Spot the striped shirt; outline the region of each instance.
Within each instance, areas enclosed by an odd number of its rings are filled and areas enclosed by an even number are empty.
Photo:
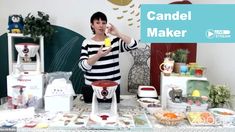
[[[87,85],[91,85],[92,82],[99,80],[109,80],[114,81],[120,84],[120,80],[121,76],[120,74],[119,57],[119,53],[129,51],[136,48],[137,46],[137,42],[133,39],[132,39],[130,44],[126,44],[124,41],[117,37],[113,38],[111,36],[111,43],[112,49],[109,54],[105,55],[107,56],[102,57],[93,65],[92,66],[87,63],[87,59],[91,57],[96,54],[99,49],[100,49],[101,45],[104,45],[104,41],[95,41],[91,39],[86,39],[83,41],[80,59],[78,64],[80,68],[84,71],[85,83]]]

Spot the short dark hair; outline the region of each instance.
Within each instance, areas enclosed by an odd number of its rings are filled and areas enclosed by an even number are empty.
[[[97,12],[93,14],[90,19],[90,23],[93,23],[95,21],[93,20],[97,20],[101,19],[102,21],[106,21],[107,23],[107,18],[105,14],[101,12]],[[93,28],[91,26],[91,29],[93,33],[94,35],[95,33],[95,32]]]

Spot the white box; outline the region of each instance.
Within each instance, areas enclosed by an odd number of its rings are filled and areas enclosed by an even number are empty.
[[[168,93],[170,88],[171,91],[171,85],[175,85],[182,89],[182,95],[184,96],[186,95],[187,85],[187,81],[192,80],[205,80],[206,82],[207,78],[205,77],[200,77],[184,76],[176,76],[178,75],[165,76],[162,72],[161,75],[160,89],[161,93],[161,103],[163,108],[166,108],[167,106],[167,101],[169,98]]]
[[[44,85],[44,76],[43,74],[39,74],[31,75],[30,74],[26,75],[22,75],[18,77],[16,77],[11,74],[7,76],[7,95],[12,98],[12,103],[15,104],[19,104],[19,98],[20,96],[23,97],[20,104],[22,104],[21,108],[22,107],[33,106],[37,109],[38,108],[42,108],[43,104]]]
[[[45,105],[45,111],[55,112],[62,111],[67,111],[67,112],[71,110],[73,105],[73,96],[46,96],[44,97],[45,103],[44,101]]]

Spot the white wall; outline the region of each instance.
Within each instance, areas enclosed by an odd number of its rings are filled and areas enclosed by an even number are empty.
[[[132,10],[138,11],[138,5],[141,3],[161,3],[166,4],[174,0],[133,0],[131,4],[128,6],[120,7],[118,11],[113,10],[113,8],[118,7],[105,0],[43,0],[0,0],[0,35],[8,31],[7,30],[8,16],[14,14],[21,14],[25,17],[31,11],[34,15],[39,10],[44,12],[50,15],[52,24],[62,26],[72,30],[79,33],[85,37],[91,37],[92,33],[90,30],[89,21],[90,17],[94,12],[99,11],[105,12],[108,18],[108,21],[114,24],[121,31],[137,39],[137,41],[140,37],[140,33],[139,29],[135,26],[139,24],[134,22],[133,26],[128,26],[127,18],[134,17],[129,14],[123,14],[122,11],[125,10],[131,11],[130,10],[129,6],[135,4],[135,6]],[[229,85],[233,88],[233,93],[235,93],[235,82],[231,79],[235,78],[235,62],[232,56],[233,51],[235,51],[235,44],[216,44],[218,45],[210,44],[199,44],[197,54],[197,61],[201,64],[207,67],[207,72],[208,78],[211,82],[216,83],[225,83]],[[121,92],[126,94],[128,72],[133,62],[131,55],[126,53],[120,56],[120,60],[122,79],[122,88]],[[190,0],[194,4],[210,4],[214,3],[216,4],[231,3],[235,4],[235,0]],[[119,20],[115,17],[123,15],[125,19]]]

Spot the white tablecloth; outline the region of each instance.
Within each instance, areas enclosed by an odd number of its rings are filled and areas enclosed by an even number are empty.
[[[129,129],[124,129],[106,130],[90,129],[86,128],[66,127],[62,127],[64,128],[58,127],[50,127],[42,129],[32,128],[23,128],[25,127],[15,129],[13,128],[0,128],[0,132],[4,131],[15,131],[24,132],[28,131],[35,132],[39,131],[41,132],[46,131],[46,132],[50,131],[54,132],[69,131],[93,131],[143,131],[151,131],[172,132],[235,132],[235,126],[194,126],[190,125],[188,121],[184,120],[183,122],[176,126],[170,126],[159,124],[157,120],[151,115],[147,113],[148,114],[146,114],[150,124],[149,127],[144,128],[138,127],[133,128]],[[131,114],[135,114],[139,112],[146,112],[139,105],[136,100],[137,100],[136,96],[130,95],[122,95],[121,97],[121,101],[118,105],[118,111],[121,112],[125,112]],[[74,106],[73,111],[81,111],[88,110],[88,112],[91,108],[91,104],[87,104],[81,101],[80,101],[79,97],[74,100]],[[2,105],[0,109],[3,109]]]

